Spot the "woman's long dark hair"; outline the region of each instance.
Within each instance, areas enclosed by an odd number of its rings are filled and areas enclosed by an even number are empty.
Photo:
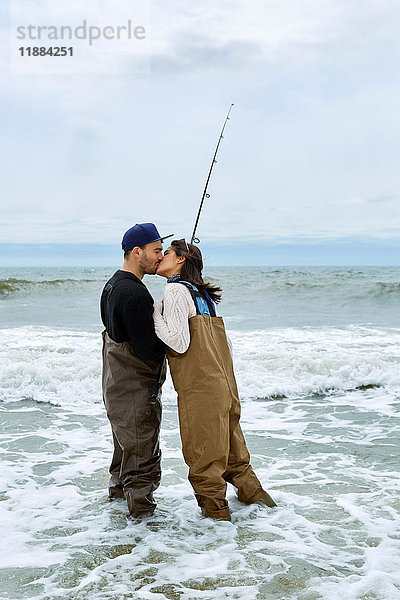
[[[202,276],[203,264],[201,252],[197,246],[188,243],[183,239],[181,240],[174,240],[171,242],[171,246],[177,256],[182,256],[186,258],[180,274],[180,279],[192,283],[199,288],[200,292],[204,288],[215,303],[219,303],[221,300],[221,287],[213,286],[208,282],[204,282]]]

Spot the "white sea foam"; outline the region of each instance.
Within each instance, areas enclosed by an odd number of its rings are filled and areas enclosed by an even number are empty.
[[[352,389],[362,386],[378,386],[393,387],[399,390],[400,382],[400,329],[381,329],[350,326],[345,328],[307,328],[285,329],[245,332],[233,332],[232,336],[235,350],[235,364],[242,397],[299,396]]]
[[[400,329],[381,329],[351,326],[344,328],[308,328],[265,330],[246,332],[230,332],[234,347],[234,361],[241,399],[268,398],[279,396],[298,397],[344,391],[367,386],[382,386],[393,394],[393,402],[400,389]],[[0,330],[0,399],[6,401],[28,398],[64,406],[92,405],[101,401],[100,377],[101,373],[101,340],[99,334],[76,331],[57,330],[45,327],[26,327]],[[169,377],[164,388],[164,402],[174,402],[175,396]]]

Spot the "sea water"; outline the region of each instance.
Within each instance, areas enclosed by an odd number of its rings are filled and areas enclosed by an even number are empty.
[[[139,522],[127,519],[126,501],[107,501],[108,467],[112,452],[111,435],[101,398],[101,330],[98,303],[103,284],[114,272],[109,268],[0,269],[0,403],[2,430],[0,592],[1,599],[78,600],[178,599],[391,600],[400,599],[400,481],[399,470],[400,412],[400,268],[210,268],[206,274],[223,288],[222,314],[234,348],[234,362],[242,403],[242,425],[257,475],[279,506],[275,509],[239,503],[232,487],[227,487],[233,522],[216,522],[201,517],[190,486],[181,452],[175,394],[169,377],[163,389],[162,459],[163,477],[156,495],[158,506],[154,516]],[[161,297],[165,280],[147,275],[144,280],[157,300]]]

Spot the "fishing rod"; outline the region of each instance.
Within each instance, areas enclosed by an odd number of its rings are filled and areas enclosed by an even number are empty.
[[[211,196],[207,192],[207,190],[213,168],[216,162],[216,158],[221,141],[223,139],[223,135],[227,122],[230,118],[230,113],[234,104],[232,103],[229,109],[222,128],[214,154],[204,189],[196,219],[190,243],[192,244],[194,243],[198,244],[201,241],[195,235],[201,212],[205,198],[209,198]]]

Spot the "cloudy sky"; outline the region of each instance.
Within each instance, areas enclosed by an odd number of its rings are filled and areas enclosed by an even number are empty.
[[[397,0],[226,0],[214,1],[166,0],[138,1],[71,0],[67,8],[52,0],[12,0],[0,15],[3,38],[1,101],[2,127],[1,158],[0,242],[19,244],[119,244],[124,230],[138,221],[155,221],[163,234],[190,235],[206,175],[223,120],[231,102],[235,105],[224,137],[198,233],[206,243],[233,244],[239,239],[260,244],[346,244],[367,243],[394,248],[400,237],[400,176],[399,159],[400,131],[399,44],[400,6]],[[73,40],[63,45],[74,46],[74,57],[19,57],[17,48],[39,43],[16,38],[16,26],[29,23],[48,25],[123,25],[128,21],[145,27],[145,40],[98,40],[89,47],[87,40]]]

